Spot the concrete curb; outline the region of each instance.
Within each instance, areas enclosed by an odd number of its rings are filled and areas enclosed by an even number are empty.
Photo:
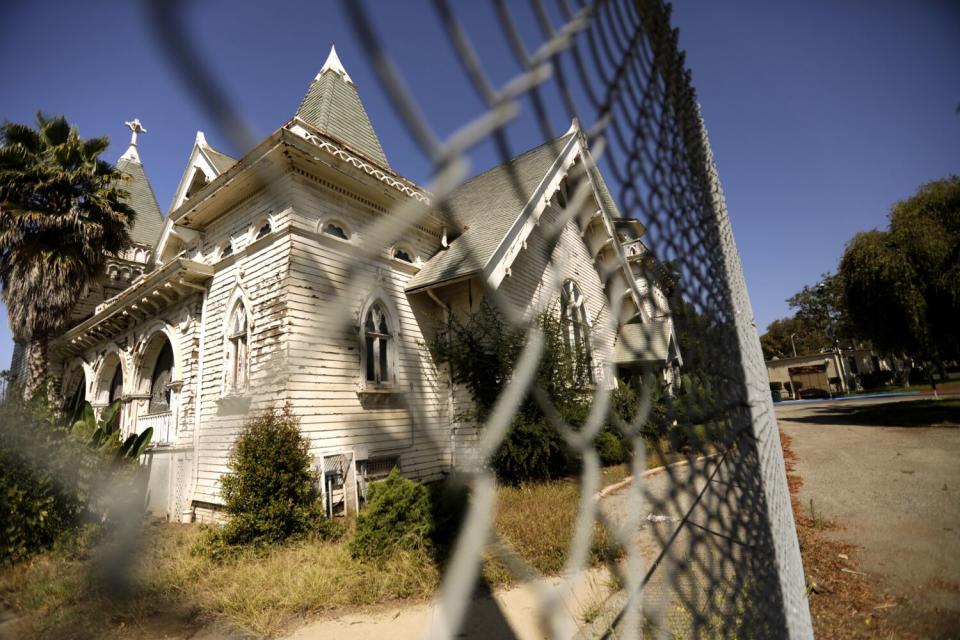
[[[636,477],[632,475],[620,481],[603,489],[594,496],[594,500],[597,501],[617,491],[633,482]],[[649,469],[640,474],[640,478],[644,479],[662,472],[669,468],[673,469],[688,466],[692,462],[689,460],[683,460],[667,465]],[[715,458],[720,455],[721,451],[716,453],[698,457],[692,461],[697,462]]]

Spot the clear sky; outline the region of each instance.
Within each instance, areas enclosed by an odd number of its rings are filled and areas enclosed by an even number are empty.
[[[857,231],[883,226],[890,204],[911,194],[919,184],[960,170],[960,3],[953,1],[836,0],[781,3],[736,1],[717,3],[678,0],[674,12],[719,166],[759,326],[789,313],[784,299],[835,266],[847,239]],[[122,122],[138,116],[149,131],[140,139],[140,153],[163,210],[168,207],[198,128],[213,146],[235,154],[218,122],[203,110],[181,84],[155,46],[154,33],[139,3],[115,1],[0,3],[0,119],[29,122],[36,110],[65,115],[87,136],[108,134],[114,142],[107,159],[117,160],[130,136]],[[289,119],[335,40],[342,61],[356,83],[393,168],[417,182],[426,182],[428,166],[390,108],[345,20],[339,2],[276,0],[269,2],[189,2],[185,20],[205,58],[255,137],[263,137]],[[437,133],[446,136],[483,109],[465,83],[428,0],[393,2],[366,0],[379,29]],[[490,9],[481,2],[455,2],[496,85],[517,73]],[[517,152],[540,141],[529,120],[521,117],[510,131]],[[0,320],[0,370],[9,362],[11,347],[9,328]],[[475,171],[489,165],[495,156],[483,146],[473,155]],[[533,34],[532,21],[518,0],[517,19],[527,34]],[[557,118],[553,124],[561,133],[568,125]]]

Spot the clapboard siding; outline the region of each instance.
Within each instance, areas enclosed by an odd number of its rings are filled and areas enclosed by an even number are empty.
[[[286,176],[274,182],[269,189],[257,193],[241,202],[206,228],[203,237],[203,251],[216,270],[209,286],[205,321],[204,368],[196,460],[196,488],[192,499],[213,504],[219,504],[219,478],[226,472],[229,452],[239,432],[250,415],[282,406],[286,400],[287,367],[286,362],[286,282],[289,269],[290,243],[291,180]],[[229,306],[237,289],[249,304],[248,310],[251,327],[248,370],[249,380],[247,390],[241,394],[225,396],[223,379],[225,326]],[[265,238],[254,239],[260,225],[265,219],[271,222],[272,230]],[[218,260],[220,249],[229,240],[233,246],[233,256]]]
[[[293,218],[300,232],[292,235],[288,288],[289,356],[288,396],[295,413],[300,416],[302,430],[312,440],[315,455],[364,446],[371,456],[398,455],[405,475],[425,480],[434,479],[449,468],[449,427],[446,384],[438,373],[426,346],[438,318],[434,303],[424,296],[409,299],[403,289],[414,270],[390,257],[390,246],[371,246],[364,231],[390,213],[380,212],[303,177],[296,181],[297,195]],[[396,347],[396,393],[364,394],[361,368],[360,313],[375,294],[383,298],[392,316]],[[424,260],[441,248],[437,236],[414,228],[403,235],[402,244]],[[320,224],[336,220],[352,234],[348,242],[322,234]],[[358,261],[359,251],[370,257]]]

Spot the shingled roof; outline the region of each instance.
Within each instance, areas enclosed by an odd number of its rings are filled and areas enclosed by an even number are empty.
[[[331,47],[331,52],[324,66],[311,83],[295,115],[311,124],[321,132],[339,141],[385,168],[390,168],[387,159],[354,84],[340,62],[335,50]]]
[[[487,264],[560,154],[571,133],[530,150],[461,184],[449,197],[450,212],[458,226],[466,230],[448,248],[432,257],[408,283],[407,290],[411,291],[481,271]],[[519,186],[518,191],[511,178],[513,172]]]
[[[141,162],[131,159],[126,154],[117,161],[117,169],[128,175],[129,179],[123,182],[120,186],[129,193],[126,201],[136,212],[135,220],[130,233],[132,242],[155,247],[163,230],[164,220],[152,188],[146,176]]]

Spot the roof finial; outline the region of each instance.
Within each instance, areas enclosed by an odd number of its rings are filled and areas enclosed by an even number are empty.
[[[315,78],[317,80],[319,80],[323,73],[329,70],[339,75],[347,82],[354,83],[343,66],[338,56],[334,45],[332,45],[327,60]]]
[[[125,159],[140,163],[140,160],[137,149],[137,141],[138,133],[146,133],[147,131],[137,117],[131,121],[123,123],[131,130],[131,138],[130,145],[126,151],[121,157],[121,159]]]

